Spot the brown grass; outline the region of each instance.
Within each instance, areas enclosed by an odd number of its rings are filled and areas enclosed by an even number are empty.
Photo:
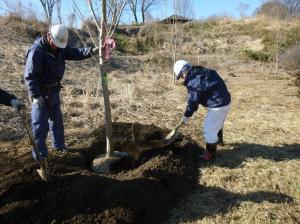
[[[234,52],[221,54],[210,51],[210,54],[200,55],[185,55],[185,58],[193,62],[217,69],[226,82],[232,94],[232,108],[225,125],[225,141],[227,145],[220,148],[220,158],[210,165],[201,164],[199,168],[200,172],[198,189],[186,198],[173,210],[170,219],[165,223],[225,223],[300,223],[300,153],[300,119],[299,115],[300,103],[294,83],[295,77],[289,76],[285,70],[280,68],[276,77],[269,73],[271,64],[243,60],[236,57]],[[186,90],[182,87],[174,86],[171,71],[168,66],[170,52],[166,51],[165,57],[152,57],[152,55],[136,57],[125,56],[115,58],[121,69],[109,71],[109,86],[113,121],[132,122],[143,124],[154,124],[159,127],[172,129],[180,120],[185,106]],[[103,124],[103,103],[97,65],[97,58],[81,62],[69,62],[63,83],[64,88],[61,94],[62,98],[62,109],[64,114],[66,129],[66,138],[68,144],[79,141],[73,133],[92,130]],[[15,92],[23,101],[27,99],[23,86],[18,80],[23,71],[24,66],[21,61],[28,44],[21,44],[17,46],[7,46],[7,40],[1,39],[1,66],[0,74],[2,82],[1,87],[13,91],[24,91],[19,93]],[[206,110],[200,107],[190,123],[181,129],[182,133],[191,137],[200,144],[204,146],[202,130]],[[13,129],[20,131],[16,125],[17,120],[7,115],[14,113],[12,109],[1,107],[1,116],[5,113],[9,119],[1,128],[1,132],[9,132]],[[218,42],[218,33],[211,34],[213,46]],[[185,47],[191,43],[184,42]]]

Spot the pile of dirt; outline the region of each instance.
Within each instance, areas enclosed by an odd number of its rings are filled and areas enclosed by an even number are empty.
[[[104,152],[105,144],[104,127],[84,137],[85,141],[75,144],[72,152],[62,154],[53,151],[49,159],[50,168],[54,176],[52,181],[46,183],[40,180],[35,171],[36,166],[32,161],[28,153],[18,154],[9,153],[9,148],[1,152],[1,164],[5,164],[0,171],[1,175],[0,182],[0,223],[159,223],[168,217],[170,210],[175,206],[179,199],[194,189],[198,182],[199,174],[194,158],[195,154],[202,150],[195,143],[183,136],[179,136],[175,143],[167,144],[162,140],[167,131],[151,125],[145,126],[138,124],[132,124],[116,123],[114,127],[114,136],[115,148],[120,151],[125,151],[131,154],[129,158],[122,159],[112,166],[115,174],[107,175],[99,175],[92,172],[90,168],[90,162],[98,155]],[[15,147],[27,146],[21,140],[21,144],[15,143]]]

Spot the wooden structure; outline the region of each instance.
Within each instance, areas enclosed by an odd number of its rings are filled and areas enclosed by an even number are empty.
[[[160,23],[167,24],[181,23],[185,23],[193,20],[186,18],[182,16],[180,16],[173,14],[175,15],[172,15],[168,17],[163,20],[160,21]]]

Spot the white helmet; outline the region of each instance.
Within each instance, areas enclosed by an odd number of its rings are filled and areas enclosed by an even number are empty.
[[[181,73],[182,72],[184,67],[188,65],[189,66],[191,66],[190,63],[184,60],[178,60],[174,65],[173,69],[175,76],[175,77],[177,81],[180,77]]]
[[[60,24],[58,24],[50,27],[49,32],[52,40],[55,45],[60,48],[66,48],[68,40],[68,31],[66,27]]]

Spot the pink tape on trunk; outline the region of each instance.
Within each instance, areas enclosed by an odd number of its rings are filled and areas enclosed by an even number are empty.
[[[105,58],[108,59],[111,57],[113,50],[116,46],[114,39],[108,38],[105,41]]]

